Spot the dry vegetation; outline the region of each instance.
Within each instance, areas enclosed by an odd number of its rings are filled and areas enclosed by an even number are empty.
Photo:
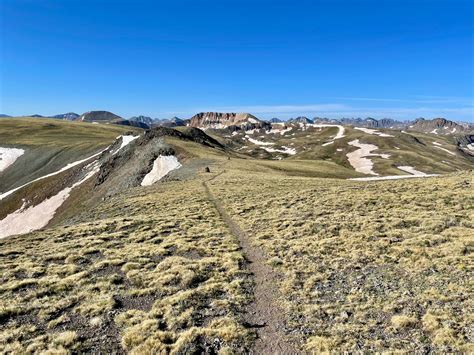
[[[127,351],[135,353],[169,351],[177,353],[235,349],[243,351],[251,344],[251,335],[243,326],[239,315],[251,296],[251,281],[243,267],[244,261],[237,242],[220,219],[215,209],[203,196],[201,184],[172,182],[153,189],[141,190],[106,201],[92,214],[97,220],[72,226],[68,226],[0,241],[0,272],[1,276],[0,299],[0,348],[18,353],[44,351]]]
[[[214,177],[207,185],[229,214],[247,233],[252,243],[264,251],[271,266],[280,276],[278,286],[282,295],[277,301],[284,311],[287,335],[307,351],[365,351],[474,352],[472,259],[474,218],[474,193],[472,171],[436,178],[368,183],[316,178],[344,173],[346,169],[330,161],[262,161],[242,158],[238,153],[227,154],[189,142],[169,139],[179,154],[185,150],[187,159],[183,168],[170,174],[169,181],[146,188],[135,188],[106,199],[97,207],[76,217],[74,223],[0,241],[0,348],[7,352],[124,352],[137,353],[249,352],[256,334],[244,320],[245,311],[253,299],[253,281],[237,238],[232,234],[205,192],[202,181]],[[208,165],[212,173],[196,175],[194,169],[202,170]]]
[[[268,262],[282,274],[280,286],[288,317],[289,333],[302,337],[308,351],[346,350],[393,351],[473,351],[474,335],[472,325],[473,306],[472,261],[474,214],[474,193],[472,172],[448,177],[390,182],[366,183],[274,176],[267,174],[253,174],[250,181],[247,174],[240,174],[229,167],[229,172],[212,181],[211,188],[241,225],[254,239],[255,245],[262,247],[268,256]]]

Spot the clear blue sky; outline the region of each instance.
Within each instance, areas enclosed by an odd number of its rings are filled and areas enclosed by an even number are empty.
[[[441,116],[457,120],[473,121],[473,0],[407,0],[243,1],[174,1],[36,0],[26,1],[0,0],[1,41],[0,52],[0,112],[13,115],[38,113],[48,115],[71,111],[79,113],[99,109],[110,110],[124,117],[141,114],[161,118],[174,116],[187,117],[200,110],[249,111],[260,117],[288,117],[298,115],[336,117],[390,117],[406,119],[423,116],[428,118]]]

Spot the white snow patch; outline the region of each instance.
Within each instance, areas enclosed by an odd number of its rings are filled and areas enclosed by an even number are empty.
[[[127,135],[124,135],[117,137],[117,139],[122,138],[121,146],[114,152],[111,154],[115,155],[116,154],[122,149],[133,141],[140,137],[138,136]]]
[[[97,161],[92,164],[90,164],[85,168],[92,167],[92,168],[85,176],[83,179],[64,189],[55,195],[43,201],[37,205],[29,207],[25,209],[25,202],[20,209],[8,215],[2,220],[0,222],[0,238],[4,238],[13,235],[24,234],[45,227],[54,216],[56,211],[64,202],[69,196],[72,190],[86,181],[99,171],[99,165]]]
[[[295,155],[297,153],[296,149],[284,146],[282,146],[283,149],[264,148],[262,148],[271,153],[275,152],[287,154],[291,155]]]
[[[121,145],[119,149],[120,150],[129,144],[136,139],[140,137],[139,136],[125,135],[122,136],[122,141]]]
[[[4,148],[0,147],[0,172],[4,171],[8,167],[14,163],[19,157],[23,155],[25,151],[23,149],[13,148]]]
[[[255,123],[259,123],[257,122],[259,121],[253,118],[249,118],[248,121],[255,124]]]
[[[410,174],[414,175],[418,175],[422,176],[427,175],[427,174],[417,170],[413,167],[409,166],[397,166],[397,168]]]
[[[340,152],[344,150],[342,148],[338,148],[337,151]]]
[[[330,142],[323,143],[322,146],[326,146],[330,145],[334,143],[334,141],[328,141]]]
[[[437,135],[438,134],[437,129],[434,129],[434,130],[429,133],[432,133]]]
[[[470,143],[472,144],[467,144],[467,148],[470,150],[474,151],[474,144]]]
[[[385,159],[389,158],[391,156],[387,154],[375,154],[371,152],[379,148],[376,145],[360,143],[358,139],[348,143],[348,144],[359,148],[358,150],[346,154],[351,165],[358,172],[366,174],[375,175],[379,175],[373,171],[373,162],[366,157],[373,156],[379,156]]]
[[[381,137],[395,137],[392,135],[383,133],[377,130],[373,129],[366,128],[360,127],[356,127],[353,129],[359,130],[372,135],[377,135]]]
[[[454,129],[450,132],[452,133],[455,133],[456,132],[456,128],[452,128]]]
[[[441,146],[443,145],[437,142],[432,142],[433,145],[437,146]]]
[[[394,180],[412,178],[418,178],[422,177],[422,178],[438,176],[438,174],[427,174],[417,170],[414,168],[410,166],[397,166],[397,168],[410,174],[411,175],[395,175],[375,177],[352,178],[348,180],[361,181],[371,181],[390,180]]]
[[[247,135],[246,137],[248,140],[249,141],[254,144],[264,146],[274,145],[276,143],[266,142],[261,141],[248,137]]]
[[[444,148],[437,146],[434,147],[444,151],[449,154],[455,156],[456,154]]]
[[[412,178],[423,178],[439,176],[438,174],[426,174],[424,175],[401,175],[381,176],[373,177],[353,178],[352,178],[348,180],[359,181],[370,181],[391,180],[405,179]]]
[[[171,171],[179,168],[182,166],[179,162],[176,157],[171,155],[167,156],[160,155],[154,162],[152,170],[145,176],[140,186],[149,186],[153,184],[158,181],[166,175]]]
[[[400,150],[400,148],[396,146],[394,148],[398,150]]]
[[[232,136],[238,135],[240,133],[236,131],[233,131],[232,134]]]

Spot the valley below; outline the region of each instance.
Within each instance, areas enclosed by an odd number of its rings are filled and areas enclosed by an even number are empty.
[[[0,350],[6,353],[243,353],[404,352],[471,353],[474,349],[474,287],[472,282],[474,213],[474,155],[471,133],[449,123],[449,130],[423,122],[421,127],[386,128],[313,121],[265,122],[249,114],[200,113],[179,126],[147,128],[113,122],[87,122],[88,113],[79,122],[41,118],[0,118]]]

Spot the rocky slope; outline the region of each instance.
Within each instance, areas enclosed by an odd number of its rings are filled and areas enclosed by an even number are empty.
[[[314,121],[304,116],[298,116],[300,117],[293,118],[289,120],[288,119],[288,123],[297,123],[308,124],[312,124],[313,122]]]
[[[430,120],[426,120],[422,118],[416,120],[413,124],[409,126],[409,130],[417,131],[419,132],[436,134],[443,135],[457,134],[462,133],[466,133],[473,130],[472,127],[461,125],[455,122],[442,118],[437,118]]]
[[[146,116],[141,115],[139,116],[134,116],[129,119],[130,121],[134,121],[143,123],[149,126],[151,126],[155,120],[153,118]]]
[[[52,116],[51,118],[61,119],[68,120],[76,120],[80,115],[76,114],[78,113],[71,112],[67,112],[69,113],[60,114]]]
[[[177,117],[172,117],[174,118],[168,119],[155,120],[155,121],[152,126],[155,127],[159,126],[166,127],[175,127],[186,126],[186,121],[181,119]]]

